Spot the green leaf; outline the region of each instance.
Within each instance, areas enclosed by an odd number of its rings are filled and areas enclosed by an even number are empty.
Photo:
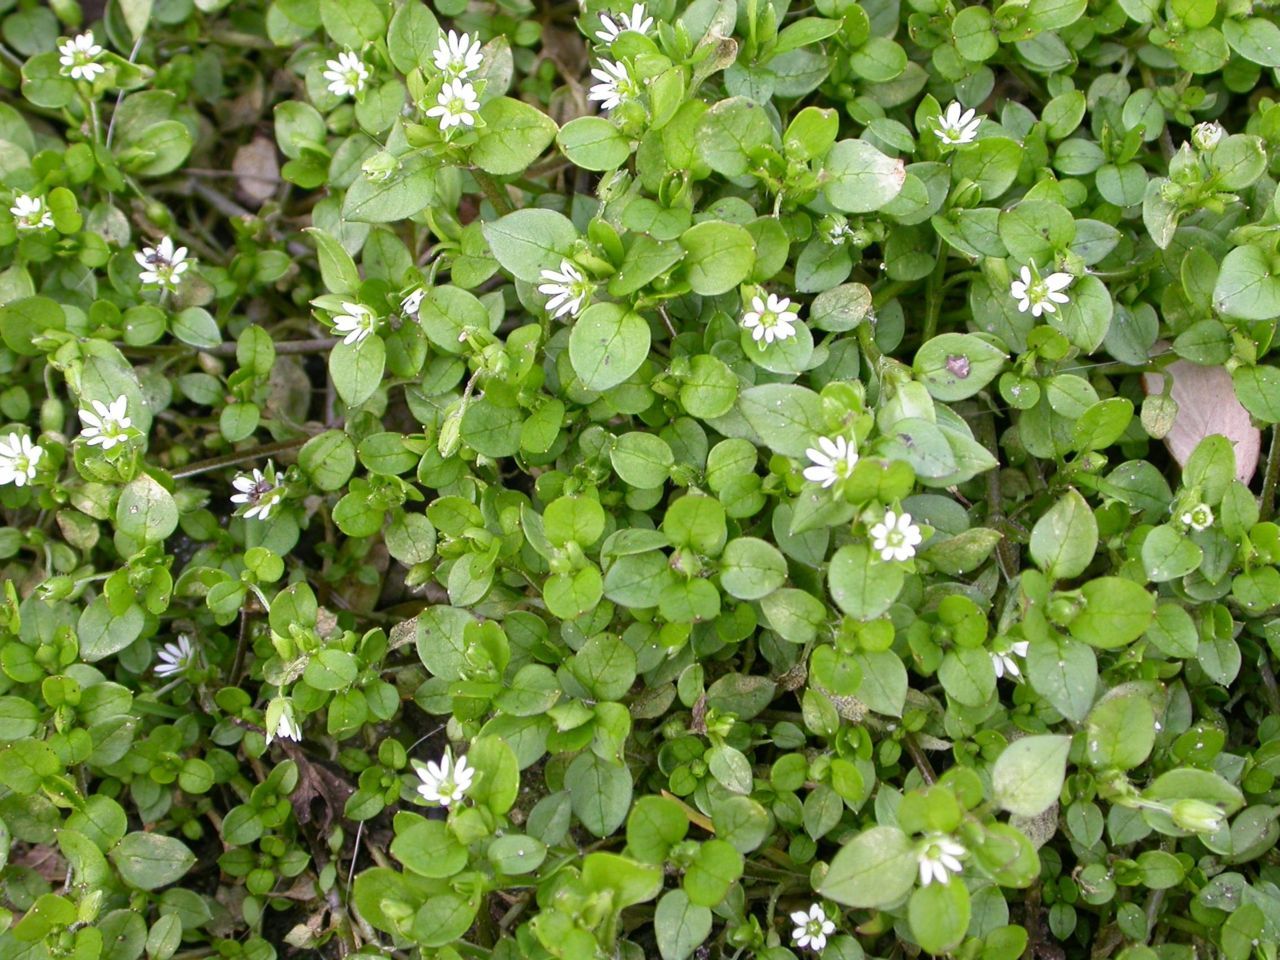
[[[903,160],[889,158],[869,143],[861,140],[843,140],[835,144],[824,161],[821,175],[826,199],[837,209],[847,213],[870,213],[881,209],[898,195],[907,179]]]
[[[652,434],[634,431],[619,436],[610,452],[610,460],[617,475],[631,486],[643,489],[659,487],[666,482],[675,463],[674,455],[669,445],[661,438]]]
[[[1091,581],[1082,587],[1083,610],[1071,621],[1068,629],[1073,637],[1102,649],[1113,649],[1127,645],[1142,635],[1152,621],[1155,605],[1155,597],[1138,584],[1119,577],[1103,577]]]
[[[387,223],[407,219],[427,207],[435,197],[435,169],[422,157],[411,157],[385,180],[370,180],[362,174],[349,188],[343,201],[342,216],[346,220],[370,223]]]
[[[1032,530],[1030,541],[1030,552],[1033,559],[1050,579],[1069,579],[1082,574],[1094,557],[1098,542],[1098,529],[1096,519],[1084,498],[1072,488],[1052,507],[1039,518]]]
[[[828,582],[832,596],[842,611],[859,620],[871,620],[885,613],[897,597],[905,582],[905,575],[901,564],[883,561],[864,544],[851,544],[840,548],[833,556],[828,571]]]
[[[632,797],[632,776],[625,765],[611,763],[591,753],[584,753],[575,758],[566,770],[564,776],[565,788],[570,792],[573,811],[586,830],[598,837],[606,837],[615,832],[626,818]]]
[[[430,8],[419,0],[410,0],[400,6],[392,17],[387,32],[387,50],[392,63],[401,74],[408,74],[417,67],[424,67],[432,61],[432,54],[440,34],[440,29],[436,18]]]
[[[503,816],[514,804],[519,791],[519,770],[516,757],[511,747],[497,736],[481,736],[472,741],[466,755],[469,763],[476,771],[476,780],[468,792],[468,796],[476,805],[488,808],[495,816]]]
[[[1096,691],[1098,671],[1096,655],[1090,647],[1062,635],[1040,641],[1032,641],[1027,657],[1028,678],[1033,688],[1067,718],[1077,722],[1083,721],[1092,705]]]
[[[621,383],[635,373],[648,357],[650,344],[650,328],[644,318],[622,305],[613,303],[598,303],[590,306],[581,314],[570,333],[569,354],[574,370],[588,389],[603,391]]]
[[[738,396],[738,406],[746,420],[765,443],[779,453],[793,457],[802,457],[817,435],[823,433],[825,426],[820,399],[817,394],[807,388],[791,384],[767,384],[746,389]]]
[[[569,254],[578,238],[578,231],[564,215],[551,210],[528,208],[510,213],[495,221],[486,222],[483,226],[483,233],[491,248],[494,258],[517,279],[530,283],[538,282],[541,269],[559,269],[562,259]]]
[[[818,891],[822,895],[847,906],[872,909],[888,907],[898,903],[914,885],[917,871],[917,857],[915,845],[900,828],[887,826],[877,826],[860,834],[836,853]]]
[[[1150,701],[1140,693],[1112,697],[1101,702],[1088,716],[1086,757],[1094,768],[1126,770],[1136,767],[1146,760],[1153,748],[1155,736],[1155,716]]]
[[[971,909],[969,892],[961,880],[954,878],[945,884],[935,883],[919,888],[912,896],[908,906],[908,915],[912,933],[924,951],[937,955],[949,953],[962,942],[970,921]]]
[[[683,890],[671,890],[664,894],[658,903],[654,916],[653,925],[660,955],[665,960],[686,960],[711,932],[713,917],[709,907],[693,904]]]
[[[746,280],[755,264],[755,243],[750,233],[741,225],[715,220],[706,220],[691,227],[680,236],[680,243],[687,255],[682,264],[692,291],[705,296],[724,294]]]
[[[616,169],[627,161],[632,151],[631,142],[615,125],[603,117],[584,116],[573,119],[558,131],[556,138],[559,148],[573,164],[586,170],[605,171]]]
[[[374,335],[352,344],[341,342],[334,346],[329,355],[329,372],[339,396],[350,406],[358,406],[370,398],[382,382],[385,367],[386,353],[384,341],[379,337]]]
[[[365,42],[381,38],[386,26],[386,21],[380,8],[370,0],[320,0],[320,13],[325,30],[334,41],[353,50],[359,50]]]
[[[1057,800],[1065,777],[1066,763],[1071,741],[1071,737],[1055,735],[1026,736],[1010,744],[998,757],[992,770],[992,787],[995,800],[1003,809],[1018,815],[1032,817],[1039,815]]]
[[[726,546],[721,558],[720,584],[733,597],[743,600],[759,600],[785,584],[787,574],[787,565],[782,553],[766,541],[750,537],[741,537],[730,541]]]
[[[986,340],[970,334],[947,333],[935,337],[921,347],[917,353],[913,365],[915,372],[934,398],[948,402],[965,399],[976,394],[990,383],[1000,371],[1007,358],[1004,352]]]
[[[316,244],[322,279],[328,292],[339,295],[355,295],[360,284],[360,276],[354,261],[349,253],[333,236],[318,228],[310,227],[305,230]]]
[[[558,131],[556,123],[544,113],[529,104],[507,97],[499,97],[484,104],[479,112],[485,126],[479,128],[478,138],[470,153],[471,162],[488,173],[501,176],[522,173],[554,140]]]
[[[153,478],[144,472],[127,485],[121,492],[116,511],[116,528],[142,543],[160,543],[173,533],[178,524],[179,515],[177,506],[172,494]]]
[[[1231,249],[1223,259],[1213,294],[1214,307],[1224,316],[1248,320],[1270,320],[1280,314],[1280,280],[1273,268],[1271,256],[1259,246],[1245,245]]]
[[[151,891],[175,882],[186,874],[196,861],[196,857],[181,840],[159,833],[132,832],[126,835],[110,852],[110,857],[124,882],[142,890]]]

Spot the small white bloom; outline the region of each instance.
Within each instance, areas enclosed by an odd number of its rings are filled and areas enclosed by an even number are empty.
[[[256,468],[249,474],[239,474],[232,481],[233,488],[237,491],[229,500],[239,508],[246,505],[243,515],[246,519],[256,519],[267,520],[273,509],[283,500],[285,490],[276,475],[274,466],[269,460],[265,472]]]
[[[268,746],[276,737],[298,742],[302,737],[302,730],[295,716],[290,698],[276,698],[268,708],[267,713],[267,731],[266,742]],[[272,720],[272,713],[278,713],[273,724]]]
[[[938,117],[934,133],[946,145],[957,146],[971,143],[975,140],[983,117],[976,116],[976,111],[972,109],[965,110],[959,102],[952,101],[943,114]]]
[[[616,22],[607,14],[600,14],[600,21],[601,29],[596,32],[596,36],[601,42],[612,43],[622,32],[629,31],[647,34],[653,25],[653,19],[647,16],[644,4],[640,3],[634,3],[630,14],[620,13]]]
[[[823,239],[832,246],[839,246],[848,241],[853,235],[853,230],[843,218],[839,219],[832,218],[823,231]]]
[[[141,268],[139,279],[144,286],[157,286],[171,290],[177,287],[190,264],[187,258],[187,247],[176,247],[172,239],[166,235],[155,247],[144,247],[141,252],[134,252],[135,259]]]
[[[474,777],[474,768],[468,766],[465,755],[454,761],[450,750],[447,748],[439,762],[428,761],[424,764],[414,761],[415,768],[421,781],[417,788],[418,793],[426,800],[438,803],[446,807],[462,798],[471,785]]]
[[[14,433],[5,438],[0,438],[0,485],[12,485],[20,487],[34,480],[37,472],[37,464],[45,452],[40,446],[32,442],[29,436]]]
[[[591,74],[598,82],[591,86],[588,95],[588,100],[600,102],[603,110],[612,110],[623,102],[638,97],[641,91],[641,85],[631,74],[627,66],[621,62],[602,59],[599,67],[591,69]]]
[[[1182,514],[1180,518],[1183,524],[1198,532],[1204,531],[1214,524],[1214,515],[1208,504],[1201,503]]]
[[[959,858],[966,854],[966,849],[960,844],[944,834],[931,834],[921,842],[917,854],[921,886],[926,886],[935,881],[944,884],[948,882],[950,874],[959,874],[962,870],[963,866]]]
[[[101,446],[105,452],[128,438],[127,432],[131,426],[131,419],[127,414],[127,398],[121,395],[107,405],[96,399],[91,401],[92,410],[80,409],[78,415],[83,425],[80,436],[91,446]]]
[[[348,345],[361,342],[374,332],[377,326],[378,318],[372,309],[362,304],[347,302],[343,302],[342,307],[345,312],[333,317],[334,331],[345,335],[343,342]]]
[[[418,287],[402,299],[400,303],[400,311],[403,316],[410,319],[416,318],[419,309],[426,294],[426,289],[422,287]]]
[[[464,78],[480,68],[483,63],[480,42],[466,33],[458,34],[450,29],[446,35],[441,35],[433,55],[434,64],[447,78],[454,79]]]
[[[1018,641],[1011,644],[1007,651],[992,651],[990,654],[997,679],[1007,676],[1018,679],[1021,675],[1021,668],[1017,658],[1025,658],[1029,649],[1029,641]]]
[[[460,126],[474,127],[475,122],[475,112],[481,108],[473,85],[460,79],[444,83],[437,97],[437,104],[426,112],[427,117],[437,117],[441,131],[446,133],[451,127]]]
[[[103,52],[103,48],[95,42],[93,32],[90,30],[60,44],[58,48],[60,71],[63,75],[78,80],[92,81],[105,72],[105,67],[95,61]]]
[[[1210,151],[1214,149],[1225,134],[1225,129],[1217,121],[1210,121],[1197,124],[1193,127],[1191,137],[1193,144],[1202,151]]]
[[[836,926],[826,915],[822,905],[814,903],[807,912],[802,910],[793,912],[789,917],[795,926],[792,936],[794,944],[802,949],[807,948],[820,953],[825,947],[828,937],[835,932]]]
[[[23,231],[43,230],[53,226],[54,222],[51,212],[47,209],[43,198],[24,194],[17,194],[11,207],[10,211],[14,218],[17,229]]]
[[[791,309],[791,301],[787,298],[781,298],[774,294],[769,294],[767,300],[759,296],[755,296],[752,301],[752,309],[744,314],[741,322],[743,327],[751,332],[752,339],[758,343],[763,340],[765,345],[788,339],[796,335],[795,325],[798,321],[798,313]]]
[[[1074,277],[1069,273],[1056,272],[1042,278],[1028,266],[1023,266],[1020,271],[1020,279],[1013,280],[1010,287],[1011,296],[1018,301],[1019,312],[1031,312],[1034,317],[1040,317],[1043,313],[1054,314],[1060,305],[1064,305],[1070,302],[1070,298],[1063,292],[1073,281]]]
[[[193,664],[195,659],[195,651],[189,637],[184,634],[179,634],[175,641],[163,645],[157,655],[160,662],[155,666],[154,671],[158,677],[166,677],[183,672]]]
[[[833,438],[819,437],[818,448],[808,448],[806,453],[812,464],[804,469],[803,476],[808,480],[819,484],[824,488],[829,488],[838,481],[848,477],[859,458],[855,444],[842,436]]]
[[[909,513],[898,514],[893,511],[886,511],[883,520],[871,527],[872,548],[880,553],[882,560],[906,561],[912,558],[923,538],[918,526],[914,524]]]
[[[594,286],[571,261],[563,258],[559,271],[545,268],[540,271],[538,292],[549,297],[546,308],[557,319],[567,314],[576,317],[594,292]]]
[[[335,60],[328,60],[325,65],[327,69],[323,71],[322,78],[328,82],[328,89],[333,95],[341,97],[353,96],[363,89],[370,75],[370,71],[357,54],[351,51],[342,51]]]

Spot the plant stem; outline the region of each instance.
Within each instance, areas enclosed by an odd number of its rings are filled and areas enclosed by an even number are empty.
[[[514,208],[506,192],[490,174],[476,167],[471,167],[471,174],[496,211],[500,216],[512,212]]]
[[[1280,427],[1272,427],[1272,439],[1268,454],[1264,477],[1263,487],[1259,503],[1260,519],[1264,521],[1271,519],[1274,514],[1275,498],[1277,483],[1280,478]]]
[[[937,777],[928,758],[919,746],[912,734],[908,733],[903,736],[903,744],[910,757],[927,785],[932,785],[936,783]]]
[[[936,264],[926,283],[926,309],[921,344],[926,343],[935,336],[942,304],[942,287],[945,276],[949,252],[949,247],[945,240],[940,239],[936,256]]]
[[[311,439],[309,435],[290,440],[258,446],[253,448],[195,462],[171,472],[171,476],[176,480],[209,472],[223,467],[236,465],[298,449]]]
[[[857,327],[857,335],[862,350],[868,362],[878,376],[884,361],[883,353],[875,342],[871,322],[864,322]]]

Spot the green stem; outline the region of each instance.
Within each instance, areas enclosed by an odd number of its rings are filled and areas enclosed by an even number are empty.
[[[473,177],[496,211],[500,216],[512,212],[514,208],[505,192],[495,179],[488,173],[478,168],[472,167],[471,172]]]
[[[926,308],[922,344],[926,343],[935,336],[942,304],[942,287],[945,277],[949,251],[949,247],[945,240],[939,240],[935,266],[926,283]]]
[[[309,435],[286,441],[258,446],[253,448],[203,460],[172,471],[171,475],[175,480],[182,479],[216,470],[228,466],[232,466],[298,449],[311,439]]]
[[[857,335],[862,351],[868,362],[878,376],[884,361],[883,353],[875,342],[871,322],[864,322],[857,327]]]
[[[1275,498],[1277,483],[1280,478],[1280,427],[1272,427],[1272,439],[1268,454],[1263,485],[1259,506],[1261,521],[1270,520],[1274,514]]]

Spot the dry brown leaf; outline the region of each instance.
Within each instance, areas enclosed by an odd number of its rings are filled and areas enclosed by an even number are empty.
[[[265,136],[257,136],[251,142],[240,147],[236,152],[231,168],[237,179],[236,194],[246,204],[259,206],[274,195],[280,183],[279,167],[275,144]]]
[[[1237,479],[1247,484],[1255,473],[1260,454],[1261,433],[1235,395],[1231,374],[1222,366],[1204,366],[1179,359],[1160,372],[1143,374],[1143,387],[1147,394],[1160,394],[1164,389],[1165,374],[1172,378],[1171,396],[1178,406],[1176,418],[1164,441],[1179,466],[1184,466],[1193,450],[1207,436],[1218,434],[1225,436],[1234,446]],[[1156,343],[1157,353],[1167,348],[1167,344]]]

